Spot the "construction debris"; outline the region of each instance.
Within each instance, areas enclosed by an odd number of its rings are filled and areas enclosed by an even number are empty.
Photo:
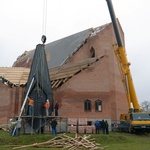
[[[5,131],[9,131],[10,129],[10,125],[6,124],[2,124],[1,126],[0,124],[0,129],[1,129]]]
[[[107,146],[103,147],[100,147],[100,144],[94,142],[94,139],[90,139],[90,135],[79,136],[76,134],[75,133],[75,138],[73,138],[69,136],[65,135],[67,134],[62,134],[62,135],[54,137],[54,138],[46,142],[30,144],[31,145],[25,145],[17,147],[12,148],[15,149],[19,149],[33,147],[39,147],[37,148],[41,147],[44,148],[42,147],[49,148],[62,148],[71,150],[82,149],[99,150],[104,150],[108,147]]]

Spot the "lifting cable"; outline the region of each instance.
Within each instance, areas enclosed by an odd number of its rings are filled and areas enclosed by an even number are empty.
[[[45,47],[44,43],[46,42],[46,31],[47,17],[47,0],[43,0],[43,16],[42,31],[42,35],[41,40],[43,44],[42,49],[42,50],[46,49],[43,47]],[[42,51],[39,57],[40,64],[39,65],[39,61],[37,65],[36,72],[37,76],[39,75],[38,72],[38,67],[40,68],[40,72],[43,73],[45,72],[43,72],[44,64],[44,58],[43,60],[44,56],[42,55],[44,55],[44,51]],[[40,90],[42,86],[43,88],[43,80],[44,82],[43,78],[41,78],[43,75],[41,75],[40,79],[41,80],[42,80],[41,82],[41,87],[39,86],[39,77],[37,77],[37,84],[36,84],[38,92],[37,90],[37,92],[40,97],[41,93],[42,95],[44,94],[40,92]]]
[[[42,31],[42,36],[41,41],[42,39],[43,45],[46,41],[46,30],[47,16],[47,0],[43,0],[43,18]]]

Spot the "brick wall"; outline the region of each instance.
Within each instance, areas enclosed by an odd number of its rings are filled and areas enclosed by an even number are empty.
[[[71,57],[70,62],[74,62],[85,59],[90,57],[90,50],[92,46],[95,50],[95,55],[100,56],[104,55],[103,58],[86,69],[81,71],[80,73],[73,77],[66,83],[61,86],[57,91],[55,97],[60,103],[59,114],[63,116],[74,117],[81,118],[79,117],[88,118],[106,118],[114,120],[118,120],[121,113],[127,112],[128,108],[126,96],[120,75],[120,74],[112,46],[115,41],[113,29],[110,24],[104,31],[102,31],[97,35],[87,40],[87,43],[76,53]],[[84,100],[87,99],[91,100],[92,107],[90,112],[84,112]],[[95,112],[95,100],[98,99],[102,100],[102,112]]]
[[[8,86],[0,82],[0,124],[4,124],[7,123],[9,117],[16,115],[17,116],[20,111],[21,105],[22,105],[23,97],[24,88],[20,87],[15,87],[11,88]]]

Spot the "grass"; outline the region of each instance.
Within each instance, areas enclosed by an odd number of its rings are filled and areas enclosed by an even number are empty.
[[[97,134],[92,134],[91,137],[95,139],[95,142],[101,144],[102,148],[104,146],[110,146],[105,150],[149,150],[150,148],[150,134],[132,134],[117,132],[110,132],[110,134],[109,135]],[[42,142],[45,142],[53,138],[54,136],[53,137],[50,133],[44,134],[26,135],[22,134],[20,136],[12,137],[11,137],[9,132],[6,132],[2,130],[0,130],[0,150],[12,150],[12,148],[17,146],[18,145],[25,145]],[[59,150],[62,148],[39,148],[35,147],[37,148],[25,148],[25,150],[36,150],[34,149],[43,150],[49,150],[47,149],[55,150]],[[72,134],[66,134],[72,137],[76,136],[73,134]]]

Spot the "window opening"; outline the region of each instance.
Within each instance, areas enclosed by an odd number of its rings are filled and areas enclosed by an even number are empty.
[[[92,125],[92,121],[87,121],[87,125],[90,126]]]
[[[96,100],[95,103],[95,110],[98,111],[102,111],[102,101],[100,100]]]
[[[95,57],[95,49],[92,47],[91,46],[90,53],[91,58]]]
[[[84,103],[84,107],[85,111],[91,111],[91,101],[90,100],[86,100]]]

